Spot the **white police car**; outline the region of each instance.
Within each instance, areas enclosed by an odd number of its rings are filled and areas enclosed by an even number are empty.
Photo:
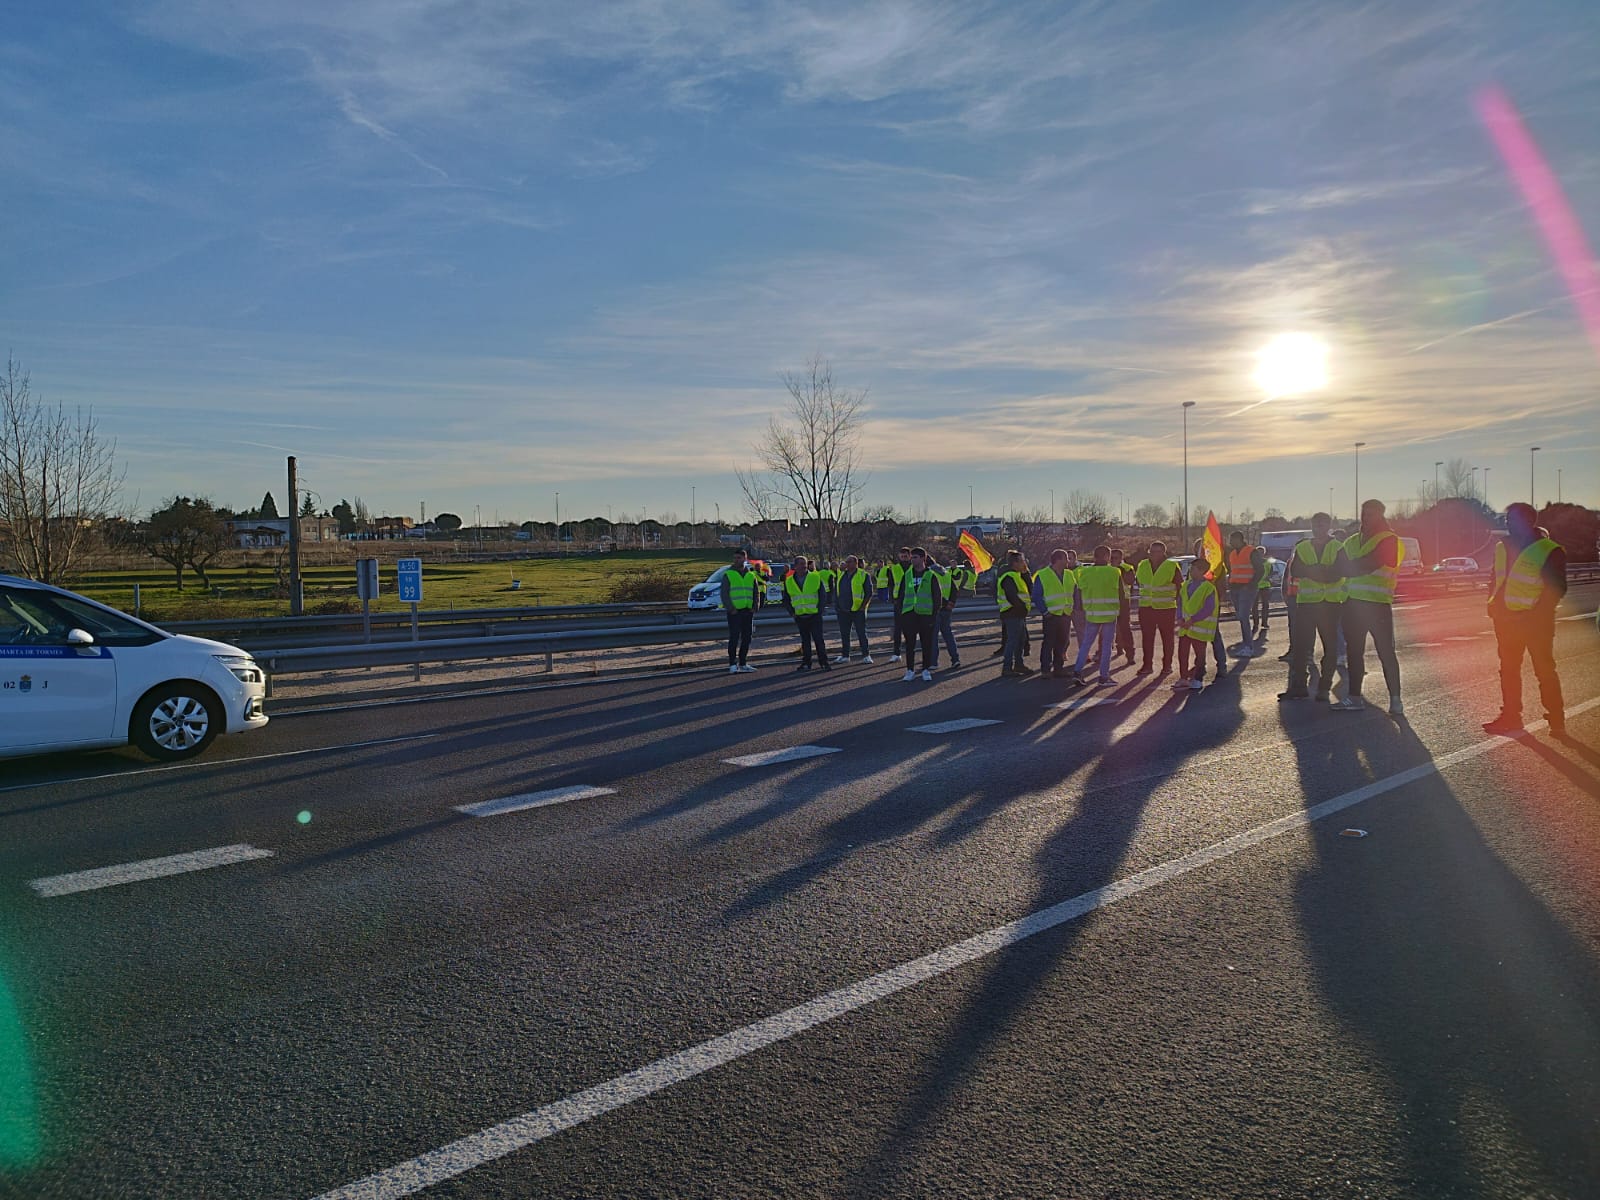
[[[265,727],[265,675],[249,653],[224,643],[170,633],[72,592],[0,574],[0,758],[73,749],[107,748],[132,743],[154,759],[176,761],[201,753],[217,735]]]

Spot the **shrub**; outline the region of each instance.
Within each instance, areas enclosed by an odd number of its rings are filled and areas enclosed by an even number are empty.
[[[613,581],[607,594],[607,603],[639,603],[680,601],[684,599],[689,589],[697,580],[680,572],[662,568],[651,568],[620,576]]]

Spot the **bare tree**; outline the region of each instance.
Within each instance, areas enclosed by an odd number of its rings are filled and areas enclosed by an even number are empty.
[[[1064,520],[1069,524],[1103,526],[1110,523],[1110,510],[1108,501],[1102,494],[1079,488],[1070,491],[1065,499],[1062,509]]]
[[[1049,511],[1041,506],[1028,510],[1014,510],[1007,521],[1005,540],[1025,554],[1031,566],[1036,567],[1047,564],[1050,551],[1059,545],[1067,549],[1065,541],[1056,525],[1051,522]]]
[[[174,570],[177,591],[182,592],[185,566],[191,567],[208,588],[207,566],[228,546],[227,524],[207,498],[172,497],[163,508],[156,510],[134,535],[134,541],[146,553],[169,564]]]
[[[110,515],[124,478],[115,463],[116,442],[103,439],[91,409],[68,412],[60,405],[53,410],[31,396],[29,376],[8,356],[5,374],[0,380],[0,523],[9,528],[8,550],[21,575],[54,584],[68,577],[88,544],[95,524]]]
[[[1169,510],[1165,505],[1154,502],[1147,502],[1138,506],[1131,515],[1132,523],[1137,526],[1149,528],[1165,528],[1171,524]]]
[[[1467,459],[1458,457],[1447,461],[1444,466],[1441,487],[1446,496],[1461,498],[1474,498],[1477,493],[1474,470]]]
[[[747,510],[757,521],[782,514],[782,509],[792,510],[813,527],[813,541],[824,556],[832,558],[838,550],[840,527],[858,499],[866,479],[861,465],[860,438],[866,391],[849,391],[836,386],[829,362],[814,355],[803,374],[785,373],[780,377],[789,395],[787,421],[773,417],[765,434],[753,445],[758,466],[736,472]]]

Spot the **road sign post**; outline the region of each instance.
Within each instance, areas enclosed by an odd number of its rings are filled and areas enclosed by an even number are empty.
[[[413,644],[420,643],[418,608],[422,598],[422,563],[420,558],[402,558],[397,561],[398,588],[400,600],[410,605],[412,634]],[[420,682],[421,668],[420,654],[414,663],[413,682]]]
[[[380,590],[379,573],[379,564],[377,558],[362,558],[357,560],[358,582],[358,597],[362,603],[363,629],[364,642],[371,643],[370,606],[371,601],[378,596]]]

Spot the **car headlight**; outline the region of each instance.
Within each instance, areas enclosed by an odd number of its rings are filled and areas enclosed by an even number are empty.
[[[263,682],[265,676],[252,657],[241,655],[214,655],[213,657],[239,681],[248,684],[258,684]]]

